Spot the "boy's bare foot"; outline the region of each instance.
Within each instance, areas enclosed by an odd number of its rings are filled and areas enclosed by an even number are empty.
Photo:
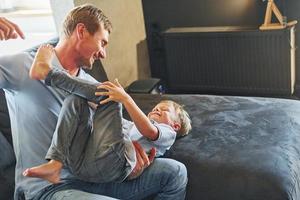
[[[52,46],[48,44],[45,44],[40,46],[37,52],[32,65],[30,69],[29,75],[31,79],[42,80],[44,80],[49,72],[51,68],[50,69],[51,61],[53,56],[54,50],[53,46]]]
[[[53,160],[49,161],[51,162],[34,167],[26,169],[23,173],[23,176],[31,177],[35,177],[44,179],[52,183],[59,183],[60,181],[60,174],[62,167],[63,166],[61,162]]]

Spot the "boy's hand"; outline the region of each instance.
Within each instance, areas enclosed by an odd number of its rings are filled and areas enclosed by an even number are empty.
[[[100,95],[107,96],[109,97],[105,99],[101,101],[100,100],[100,104],[104,104],[110,101],[113,101],[122,103],[128,99],[129,98],[130,98],[118,81],[119,80],[115,79],[115,83],[108,81],[102,83],[96,88],[100,89],[104,89],[108,91],[104,92],[95,92],[96,97],[97,96],[102,96]]]
[[[156,153],[156,149],[154,148],[153,147],[150,151],[150,155],[148,156],[143,149],[139,143],[135,141],[132,142],[135,148],[136,154],[136,161],[137,159],[136,165],[132,172],[131,173],[128,177],[128,181],[129,180],[133,179],[141,175],[144,170],[152,163],[155,157]]]

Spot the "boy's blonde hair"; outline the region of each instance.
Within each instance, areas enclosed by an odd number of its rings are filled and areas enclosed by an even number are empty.
[[[68,37],[72,34],[76,27],[78,23],[80,23],[84,24],[90,34],[94,35],[93,34],[98,31],[102,23],[105,30],[106,30],[110,33],[112,29],[112,25],[110,21],[109,20],[100,9],[92,5],[88,4],[86,4],[76,7],[72,10],[70,12],[66,17],[63,24],[63,32],[64,36]]]
[[[188,134],[192,128],[191,124],[191,120],[189,115],[185,109],[184,110],[184,106],[177,103],[171,100],[164,100],[159,103],[164,103],[171,104],[175,109],[177,115],[175,121],[181,124],[181,128],[177,131],[177,136],[183,136]]]

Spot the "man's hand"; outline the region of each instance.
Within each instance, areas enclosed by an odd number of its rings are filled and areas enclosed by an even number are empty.
[[[131,180],[141,175],[144,170],[152,163],[155,157],[156,153],[156,149],[154,148],[151,149],[149,157],[148,155],[147,155],[139,143],[135,141],[133,141],[133,144],[135,148],[136,154],[136,161],[137,159],[136,165],[132,172],[131,173],[128,177],[128,180]]]
[[[22,38],[23,39],[25,39],[24,33],[21,30],[18,25],[17,25],[3,17],[0,17],[0,40],[3,40],[14,39],[18,38],[18,36]]]
[[[102,92],[96,92],[95,95],[98,96],[102,96],[100,95],[107,96],[109,97],[105,99],[100,102],[100,104],[104,104],[110,101],[113,101],[122,103],[131,97],[129,97],[129,96],[124,89],[120,84],[116,78],[114,83],[113,83],[109,81],[104,82],[100,84],[97,88],[98,89],[103,89],[108,91]]]

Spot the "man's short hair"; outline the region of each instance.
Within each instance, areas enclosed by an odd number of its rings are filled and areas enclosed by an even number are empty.
[[[104,29],[108,31],[110,33],[112,29],[112,25],[110,21],[109,20],[100,9],[92,5],[88,4],[83,4],[85,5],[78,6],[72,9],[66,17],[63,24],[63,32],[64,36],[68,37],[72,34],[76,27],[78,23],[80,23],[84,24],[90,34],[94,35],[93,34],[98,31],[101,26],[102,23],[104,28]]]

